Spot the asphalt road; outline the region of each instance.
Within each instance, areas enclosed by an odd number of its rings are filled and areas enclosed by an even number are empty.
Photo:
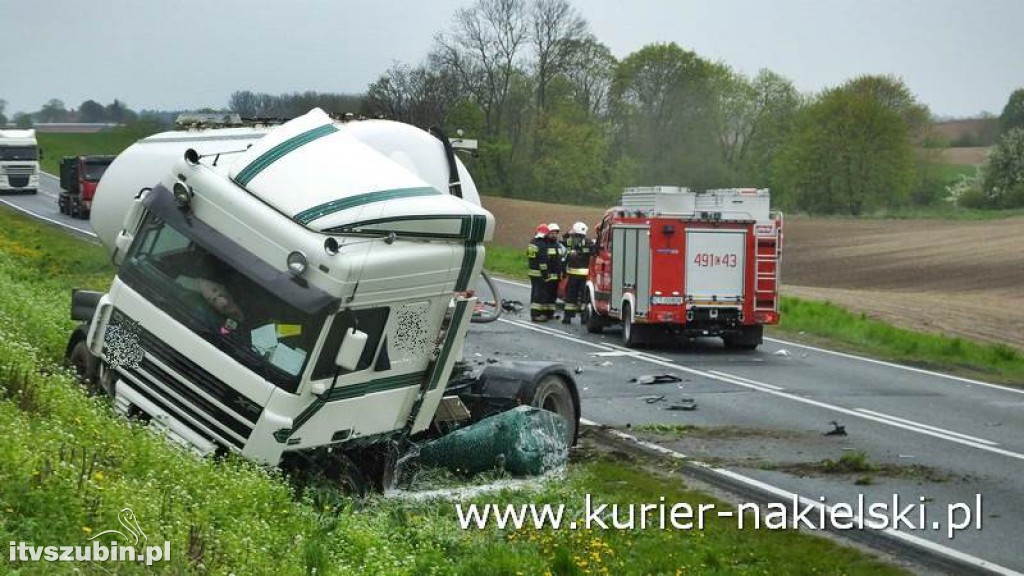
[[[92,238],[96,237],[88,220],[75,219],[67,215],[60,214],[57,203],[60,190],[59,179],[47,173],[40,173],[40,187],[38,193],[34,195],[22,194],[10,194],[0,195],[0,202],[14,209],[68,230]]]
[[[1021,537],[1024,528],[1024,391],[822,350],[771,339],[755,352],[726,351],[718,339],[701,339],[688,346],[671,342],[638,351],[623,349],[618,328],[607,328],[603,335],[591,335],[577,323],[568,328],[559,323],[531,324],[526,311],[520,316],[506,316],[493,323],[473,326],[465,354],[466,360],[485,363],[488,358],[557,361],[583,371],[577,376],[585,418],[650,438],[667,447],[754,479],[829,504],[844,503],[890,503],[897,494],[901,505],[924,505],[926,520],[921,524],[916,506],[913,512],[913,531],[903,524],[900,531],[1012,570],[1024,571]],[[871,465],[887,465],[890,471],[832,475],[813,470],[811,465],[862,451]],[[947,538],[947,505],[962,503],[974,507],[981,496],[980,530],[973,526]],[[643,429],[650,424],[692,425],[707,429],[686,437],[650,435]],[[501,297],[529,303],[527,286],[500,281]],[[638,376],[668,373],[683,378],[679,383],[641,385],[629,380]],[[698,409],[679,412],[665,408],[685,397],[695,400]],[[826,436],[833,420],[846,428],[847,436]],[[665,395],[665,400],[649,404],[645,399]]]
[[[577,369],[584,418],[656,440],[661,445],[758,482],[828,504],[882,503],[923,506],[928,517],[922,524],[916,507],[909,519],[919,530],[900,525],[900,533],[971,556],[967,560],[1006,573],[1024,570],[1024,554],[1020,546],[1024,520],[1024,391],[837,353],[772,339],[755,352],[727,352],[715,338],[685,346],[673,342],[638,351],[623,349],[618,329],[610,328],[602,335],[589,335],[580,325],[530,324],[526,310],[521,316],[506,316],[493,323],[473,326],[463,357],[483,365],[488,358],[556,361]],[[45,174],[39,194],[0,196],[0,202],[86,237],[95,237],[88,222],[59,214],[57,207],[58,179]],[[812,465],[857,452],[865,453],[870,464],[890,466],[889,472],[825,475]],[[981,497],[980,530],[973,524],[948,538],[947,506],[961,502],[977,512],[977,494]],[[693,425],[700,429],[684,436],[651,436],[643,426],[652,424]],[[528,288],[519,283],[500,282],[501,297],[528,302]],[[677,374],[681,383],[641,385],[629,380],[645,374]],[[694,399],[696,411],[674,411],[665,408],[684,398]],[[825,436],[833,420],[846,428],[846,436]],[[666,399],[649,404],[645,399],[661,396]]]

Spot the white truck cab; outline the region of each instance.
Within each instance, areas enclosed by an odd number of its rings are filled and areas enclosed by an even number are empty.
[[[38,191],[40,171],[39,162],[41,155],[34,129],[24,129],[22,130],[0,130],[0,193],[20,192],[34,194]]]

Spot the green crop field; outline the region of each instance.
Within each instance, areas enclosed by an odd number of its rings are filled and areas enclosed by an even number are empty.
[[[65,156],[86,155],[116,155],[138,140],[151,134],[155,130],[142,127],[137,128],[125,128],[104,132],[88,134],[66,133],[38,133],[37,138],[40,147],[43,151],[42,169],[50,174],[57,175],[59,170],[60,159]]]

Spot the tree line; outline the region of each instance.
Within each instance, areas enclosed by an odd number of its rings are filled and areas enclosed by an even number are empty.
[[[808,213],[857,215],[955,201],[963,206],[994,208],[1024,206],[1024,89],[1014,92],[1000,117],[998,142],[985,169],[950,186],[939,159],[944,143],[932,129],[931,113],[898,77],[866,74],[815,94],[801,94],[790,80],[768,69],[750,77],[672,43],[647,45],[619,60],[591,31],[587,22],[568,0],[477,0],[455,12],[450,28],[436,35],[428,55],[417,64],[396,62],[369,85],[365,94],[302,92],[274,95],[243,90],[231,94],[227,109],[249,118],[291,118],[318,106],[333,114],[354,113],[403,121],[422,127],[438,126],[479,140],[479,153],[466,160],[484,194],[579,204],[607,205],[616,203],[625,186],[680,185],[695,188],[751,186],[772,188],[775,205]],[[32,115],[38,121],[131,121],[142,117],[167,122],[171,113],[137,115],[117,100],[105,107],[89,99],[72,112],[53,99]]]

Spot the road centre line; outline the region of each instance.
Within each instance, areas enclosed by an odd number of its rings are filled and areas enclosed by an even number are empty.
[[[1000,455],[1024,461],[1024,454],[1000,448],[957,436],[953,436],[931,430],[847,408],[773,389],[777,386],[749,379],[740,380],[683,366],[678,364],[638,355],[633,358],[650,363],[702,377],[727,383],[761,392],[804,404],[898,428],[919,434],[930,436]],[[568,334],[525,323],[521,321],[499,318],[499,321],[595,348],[609,350],[608,346],[590,342]]]
[[[931,430],[941,433],[962,438],[976,442],[993,446],[998,446],[996,442],[972,436],[949,430],[894,416],[862,408],[858,408],[857,410],[864,413],[869,414],[883,418],[887,418],[898,422]]]
[[[714,370],[709,370],[708,373],[718,375],[743,382],[777,391],[785,390],[780,386],[752,380],[743,377]]]

